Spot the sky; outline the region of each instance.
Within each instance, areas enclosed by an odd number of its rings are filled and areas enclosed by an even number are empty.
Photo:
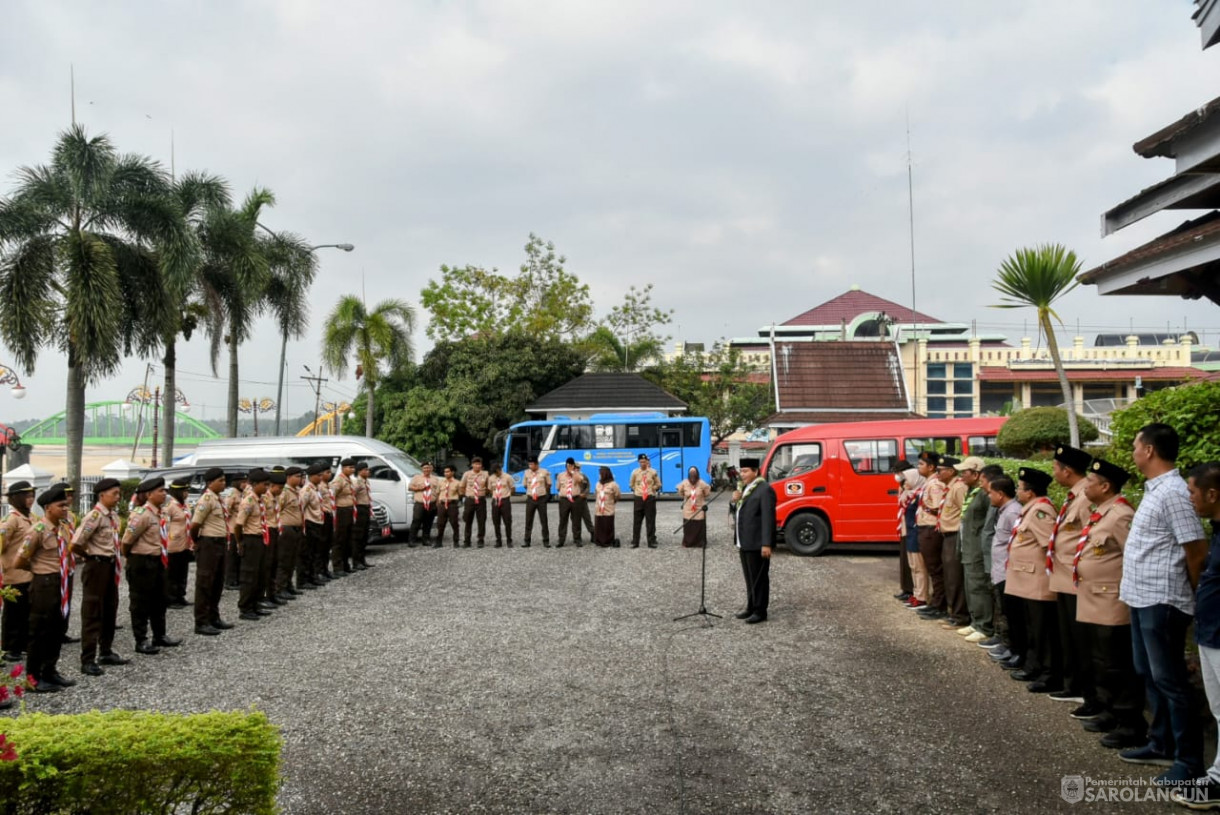
[[[654,304],[674,310],[673,339],[708,343],[784,321],[855,286],[910,306],[912,298],[908,154],[913,182],[916,308],[1017,342],[1034,324],[1026,311],[995,310],[994,270],[1016,247],[1063,242],[1091,268],[1201,213],[1163,213],[1102,240],[1100,213],[1173,172],[1172,160],[1136,157],[1130,145],[1213,98],[1220,69],[1220,47],[1203,53],[1189,3],[1153,0],[1029,0],[1006,4],[948,0],[783,2],[646,1],[322,2],[316,0],[95,3],[6,0],[0,13],[0,193],[11,191],[17,167],[47,162],[56,137],[71,121],[70,70],[75,72],[76,117],[92,133],[107,133],[120,149],[156,158],[183,170],[206,170],[226,177],[237,199],[258,184],[272,189],[279,201],[264,221],[318,244],[352,242],[355,252],[320,249],[309,334],[288,346],[285,416],[312,410],[314,395],[302,366],[318,369],[323,319],[340,295],[414,302],[442,263],[516,269],[531,231],[554,243],[606,314],[630,285],[655,284]],[[1064,334],[1188,328],[1220,347],[1220,307],[1161,297],[1103,297],[1082,286],[1061,301]],[[29,395],[19,403],[0,389],[0,422],[47,416],[63,409],[66,374],[63,356],[47,348],[32,371],[19,371]],[[179,346],[180,386],[197,417],[222,419],[227,384],[211,375],[206,339]],[[279,338],[265,319],[241,354],[242,396],[274,398]],[[120,399],[144,380],[145,360],[131,359],[117,377],[89,388],[88,401]],[[323,386],[323,399],[352,397],[358,385],[350,373]],[[417,307],[416,356],[427,352],[427,312]]]

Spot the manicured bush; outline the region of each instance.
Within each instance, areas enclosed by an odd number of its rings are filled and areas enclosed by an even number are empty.
[[[1000,429],[996,442],[999,449],[1009,455],[1022,458],[1033,457],[1037,454],[1052,451],[1059,445],[1069,443],[1070,433],[1066,410],[1055,407],[1036,407],[1018,411],[1009,418]],[[1078,414],[1078,424],[1081,444],[1094,441],[1100,436],[1097,427]]]
[[[95,815],[129,813],[275,813],[279,782],[280,735],[264,714],[256,712],[214,712],[190,715],[132,711],[93,712],[79,715],[28,714],[0,722],[0,729],[17,754],[17,761],[0,762],[0,812],[22,815],[29,813],[89,812]]]
[[[1132,456],[1133,442],[1140,428],[1156,421],[1176,428],[1180,438],[1180,450],[1177,464],[1183,473],[1199,463],[1220,460],[1220,381],[1208,381],[1154,392],[1113,414],[1111,425],[1111,444],[1106,458],[1131,471],[1138,481],[1143,479],[1135,468]]]

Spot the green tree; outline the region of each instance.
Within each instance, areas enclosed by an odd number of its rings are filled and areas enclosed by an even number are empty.
[[[996,440],[997,447],[1008,455],[1023,458],[1052,451],[1058,446],[1070,442],[1071,427],[1068,411],[1057,407],[1034,407],[1015,412],[1002,426]],[[1095,441],[1100,435],[1095,425],[1083,417],[1077,417],[1079,440],[1085,442]]]
[[[426,334],[435,341],[456,341],[476,334],[499,333],[519,330],[538,337],[575,339],[587,333],[592,319],[593,308],[588,286],[565,269],[566,258],[556,254],[554,245],[531,233],[525,247],[526,259],[515,276],[507,276],[494,267],[490,270],[470,265],[461,267],[441,266],[440,280],[430,280],[421,293],[421,303],[432,315]]]
[[[1063,365],[1051,319],[1063,323],[1053,309],[1053,304],[1077,286],[1081,263],[1075,253],[1058,244],[1019,249],[1002,263],[993,285],[1005,302],[993,307],[1008,308],[1032,307],[1036,309],[1039,329],[1045,337],[1060,384],[1070,429],[1070,445],[1079,448],[1081,440],[1071,388]]]
[[[270,311],[280,335],[281,345],[277,377],[276,434],[280,429],[280,405],[288,338],[301,339],[307,330],[309,314],[308,293],[316,276],[317,266],[316,256],[306,242],[296,235],[285,232],[273,233],[263,228],[270,237],[261,241],[268,260],[269,275],[263,297],[266,309]]]
[[[413,353],[411,334],[414,330],[414,310],[405,301],[397,299],[382,300],[369,310],[361,299],[350,294],[340,299],[325,322],[322,359],[341,378],[347,370],[349,356],[355,355],[357,379],[363,377],[367,396],[365,419],[365,436],[374,437],[375,391],[380,378],[379,360],[384,360],[393,368],[411,360]]]
[[[632,285],[626,292],[622,303],[616,305],[586,341],[590,351],[590,368],[599,371],[633,372],[658,361],[663,357],[665,343],[670,339],[669,335],[662,337],[656,332],[656,328],[671,323],[674,310],[663,310],[652,305],[653,284],[649,283],[641,290]]]
[[[714,446],[733,433],[756,428],[775,411],[770,386],[764,382],[754,381],[760,372],[744,361],[739,350],[719,344],[708,353],[691,352],[645,371],[645,376],[670,393],[688,403],[690,415],[708,417]]]
[[[416,386],[405,392],[391,392],[381,400],[384,410],[378,438],[411,454],[421,461],[430,459],[440,460],[459,432],[458,408],[451,393],[446,389],[437,390]]]
[[[22,368],[33,372],[40,348],[50,345],[67,354],[66,434],[68,482],[79,485],[86,387],[116,372],[128,354],[151,355],[161,344],[159,311],[166,308],[162,280],[189,276],[196,263],[197,248],[178,208],[171,203],[170,182],[160,165],[146,157],[119,154],[107,136],[89,137],[82,126],[74,125],[59,136],[49,164],[19,169],[14,192],[0,202],[0,335]]]
[[[1106,458],[1132,473],[1137,479],[1141,477],[1132,457],[1133,442],[1139,430],[1145,425],[1156,422],[1165,423],[1175,428],[1180,438],[1178,465],[1183,472],[1200,463],[1220,460],[1220,413],[1216,410],[1220,402],[1220,381],[1206,381],[1153,392],[1113,414],[1111,418],[1111,444]]]

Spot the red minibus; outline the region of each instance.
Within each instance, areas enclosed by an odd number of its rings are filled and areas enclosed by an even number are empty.
[[[831,543],[892,542],[899,540],[896,527],[898,486],[894,478],[894,466],[902,459],[914,463],[921,452],[928,450],[957,457],[998,455],[994,441],[1006,417],[873,421],[816,425],[779,435],[769,450],[761,470],[777,494],[777,524],[790,551],[810,556],[824,552]]]

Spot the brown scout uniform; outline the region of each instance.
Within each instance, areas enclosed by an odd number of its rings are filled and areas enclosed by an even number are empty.
[[[476,472],[472,469],[464,473],[459,482],[459,487],[464,498],[462,514],[464,530],[464,545],[469,546],[471,542],[472,525],[477,519],[478,533],[477,542],[479,547],[484,546],[487,511],[487,504],[484,500],[488,493],[489,475],[486,471]]]
[[[124,549],[128,552],[126,573],[129,590],[129,602],[133,636],[138,647],[146,640],[150,627],[155,641],[164,639],[166,632],[165,566],[162,561],[160,522],[164,512],[168,516],[164,503],[160,510],[147,502],[132,511],[123,539]],[[166,502],[172,500],[167,495]]]
[[[711,486],[701,479],[693,486],[688,479],[684,479],[678,486],[677,492],[683,501],[682,514],[684,520],[698,519],[706,520],[706,512],[704,508],[711,493]]]
[[[206,626],[219,619],[219,603],[223,592],[226,542],[229,535],[228,515],[223,499],[216,493],[207,488],[195,506],[192,519],[192,526],[200,526],[195,550],[196,566],[194,612],[196,627]]]
[[[1070,594],[1077,594],[1077,589],[1072,580],[1072,565],[1077,546],[1090,515],[1090,503],[1084,492],[1086,482],[1082,478],[1070,493],[1072,500],[1067,503],[1063,519],[1060,523],[1055,542],[1054,563],[1049,582],[1050,590],[1057,593]]]
[[[1030,600],[1053,601],[1056,597],[1049,587],[1049,580],[1045,568],[1047,546],[1057,512],[1053,503],[1047,497],[1038,497],[1023,507],[1017,529],[1017,533],[1009,552],[1005,593]]]
[[[582,515],[587,508],[588,478],[578,471],[565,469],[556,476],[556,492],[558,496],[558,546],[565,544],[569,522],[573,523],[573,540],[577,546],[581,546]]]
[[[95,662],[99,648],[102,655],[111,655],[119,600],[117,578],[121,573],[118,561],[120,520],[117,512],[98,504],[84,516],[72,539],[72,550],[84,560],[81,570],[82,598],[82,666]]]
[[[491,517],[498,548],[502,543],[501,528],[503,524],[504,539],[512,546],[512,510],[511,497],[515,489],[515,482],[512,476],[506,473],[502,473],[498,476],[490,476],[488,482]]]
[[[331,570],[348,572],[352,571],[351,554],[353,546],[352,536],[355,518],[355,498],[351,480],[340,471],[331,481],[329,487],[334,504],[334,535],[331,551]]]
[[[3,547],[0,556],[2,562],[5,585],[17,585],[29,583],[32,579],[32,573],[27,569],[16,568],[15,562],[34,523],[30,517],[12,509],[0,527],[0,538]]]
[[[1077,621],[1084,623],[1109,626],[1127,626],[1130,621],[1129,607],[1118,598],[1122,574],[1123,554],[1135,509],[1115,496],[1096,508],[1095,512],[1101,516],[1096,522],[1089,524],[1089,535],[1081,551],[1077,567],[1078,587]]]
[[[19,557],[28,567],[33,576],[30,592],[30,607],[27,672],[38,681],[58,674],[57,666],[68,621],[61,608],[61,585],[59,547],[60,535],[66,539],[72,536],[71,527],[65,522],[61,523],[58,531],[42,519],[32,524],[24,540]]]
[[[459,480],[454,478],[444,478],[441,482],[438,504],[439,530],[438,535],[438,542],[443,542],[446,527],[451,526],[453,533],[453,546],[459,546],[459,508],[461,500],[461,486]]]
[[[266,593],[262,591],[261,579],[263,572],[263,561],[268,556],[269,522],[263,497],[255,493],[253,486],[248,485],[233,519],[233,525],[239,536],[239,544],[242,548],[240,576],[239,609],[244,615],[257,612],[259,602]]]

